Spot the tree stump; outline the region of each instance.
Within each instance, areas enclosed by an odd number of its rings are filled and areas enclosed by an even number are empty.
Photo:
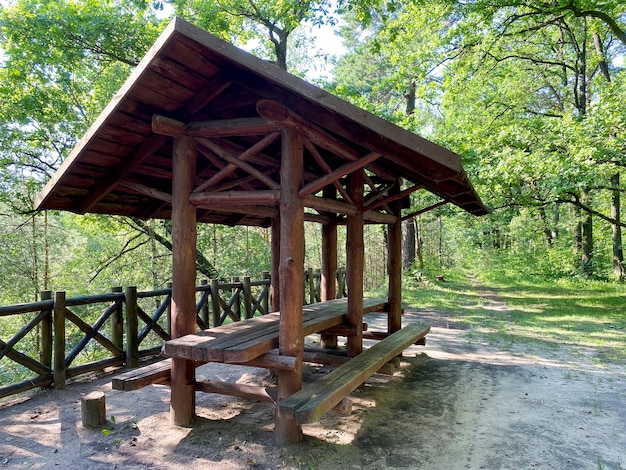
[[[81,400],[81,413],[83,426],[87,427],[100,426],[105,424],[106,420],[106,412],[105,395],[103,392],[95,391],[84,396]]]

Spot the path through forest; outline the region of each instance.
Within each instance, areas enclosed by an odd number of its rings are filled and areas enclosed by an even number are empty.
[[[111,391],[110,376],[92,382],[72,384],[66,391],[45,392],[22,402],[0,406],[0,468],[145,469],[355,469],[623,469],[626,465],[626,367],[594,362],[593,355],[574,354],[566,347],[539,352],[526,344],[510,345],[504,350],[481,342],[475,333],[465,329],[440,312],[417,311],[404,314],[404,322],[428,321],[433,327],[425,347],[412,345],[403,358],[401,370],[392,377],[376,375],[353,394],[354,410],[350,417],[329,415],[316,424],[305,426],[303,444],[280,449],[273,445],[273,406],[214,395],[198,394],[198,422],[191,428],[178,428],[168,425],[169,388],[152,385],[136,392]],[[107,423],[108,435],[98,429],[84,429],[80,423],[80,397],[93,390],[105,390],[108,416],[116,421]],[[213,364],[202,367],[203,376],[254,384],[271,382],[265,370]],[[484,287],[485,307],[494,315],[506,314],[507,306],[493,293]],[[326,372],[326,368],[306,368],[306,379],[311,380]],[[367,319],[373,329],[386,318],[373,315]]]

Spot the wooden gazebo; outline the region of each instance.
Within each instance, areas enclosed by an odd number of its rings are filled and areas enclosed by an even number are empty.
[[[389,225],[389,260],[388,332],[401,330],[401,204],[411,192],[425,189],[475,215],[489,213],[469,181],[456,154],[343,101],[265,61],[260,60],[179,19],[174,19],[35,201],[37,209],[52,209],[173,220],[172,337],[178,339],[195,333],[196,229],[197,222],[271,227],[273,311],[280,311],[277,354],[292,358],[295,365],[303,361],[303,221],[320,222],[323,234],[322,301],[335,298],[334,274],[337,267],[337,225],[347,225],[347,309],[343,319],[349,356],[358,356],[362,349],[363,294],[363,229],[365,222]],[[194,417],[194,362],[184,356],[171,359],[171,415],[173,424],[188,424]],[[301,368],[293,366],[279,370],[278,402],[302,388]],[[299,441],[299,424],[292,416],[276,415],[276,442],[284,444]],[[401,190],[400,178],[409,183]]]

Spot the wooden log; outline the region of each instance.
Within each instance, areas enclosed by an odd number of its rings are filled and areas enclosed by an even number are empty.
[[[361,353],[362,349],[363,298],[364,242],[364,224],[363,215],[360,211],[356,215],[348,217],[347,224],[346,255],[346,272],[348,295],[347,322],[355,326],[356,332],[347,338],[347,348],[349,356],[355,356]],[[349,193],[357,208],[362,208],[363,200],[363,169],[350,174],[348,185]]]
[[[207,205],[209,208],[212,204],[245,205],[269,205],[273,206],[278,204],[280,200],[280,191],[276,190],[257,190],[255,191],[234,191],[214,193],[215,192],[201,193],[194,193],[190,196],[189,201],[193,206]]]
[[[88,427],[100,426],[105,424],[106,420],[106,408],[105,393],[98,391],[93,391],[81,398],[81,417],[83,426]]]
[[[283,128],[281,132],[282,140],[280,178],[281,188],[280,211],[280,262],[279,266],[280,304],[281,309],[279,335],[280,354],[289,356],[302,357],[304,342],[302,319],[302,311],[304,255],[304,213],[302,201],[298,196],[303,180],[303,142],[300,130],[296,128]],[[301,428],[293,418],[282,418],[276,413],[275,442],[279,445],[293,444],[301,440]],[[291,395],[302,388],[302,372],[278,371],[278,401]]]
[[[376,152],[372,152],[352,162],[342,165],[330,173],[315,180],[309,183],[301,189],[299,193],[300,197],[315,193],[324,187],[339,180],[340,179],[353,172],[361,169],[382,156],[381,154]]]
[[[60,390],[64,389],[66,384],[65,344],[66,340],[65,327],[65,314],[66,310],[65,301],[65,291],[56,291],[53,311],[54,333],[54,368],[53,372],[54,378],[54,388]]]
[[[402,217],[402,221],[415,217],[423,213],[433,210],[446,204],[450,202],[446,200],[444,200],[432,205],[414,212],[408,214]]]
[[[144,195],[151,197],[163,202],[169,203],[171,204],[172,199],[172,195],[170,194],[156,189],[142,184],[126,180],[120,180],[119,185],[127,188],[137,192]]]
[[[269,133],[278,131],[279,129],[277,125],[262,118],[239,118],[237,119],[231,119],[208,121],[199,121],[191,122],[186,125],[185,132],[186,135],[196,137],[225,137],[234,136],[239,137],[243,136],[264,135]]]
[[[389,275],[388,290],[389,311],[388,316],[388,332],[392,333],[401,329],[402,301],[402,223],[400,222],[401,210],[401,205],[399,200],[394,200],[390,205],[398,219],[397,223],[389,225],[388,232],[388,277]],[[399,194],[399,183],[397,183],[392,191]]]
[[[383,205],[397,200],[409,195],[418,190],[424,188],[424,185],[420,184],[416,184],[402,191],[391,194],[387,197],[377,201],[372,202],[364,207],[364,211],[372,210]]]
[[[321,155],[317,148],[310,142],[306,140],[305,145],[306,147],[313,156],[316,161],[321,168],[328,174],[332,172],[332,169]],[[339,181],[334,181],[333,184],[336,190],[341,194],[345,201],[351,204],[353,203],[348,194]],[[333,195],[332,199],[336,198]]]
[[[179,137],[185,135],[185,125],[183,122],[167,117],[160,115],[152,115],[152,129],[155,134],[159,134],[174,137]]]
[[[271,223],[271,270],[270,301],[270,311],[275,312],[280,311],[280,280],[279,270],[280,264],[281,234],[280,236],[281,228],[280,214],[272,218]]]
[[[196,265],[196,208],[188,201],[194,185],[196,162],[196,153],[193,139],[186,137],[174,138],[172,191],[173,195],[172,212],[172,338],[178,338],[195,332],[196,305],[195,300]],[[188,425],[195,419],[195,369],[192,361],[181,359],[172,359],[170,420],[173,425]]]
[[[335,214],[341,214],[351,216],[357,215],[358,209],[353,205],[332,199],[323,198],[309,195],[302,199],[305,207],[314,209],[321,212],[329,212]]]
[[[355,325],[347,324],[342,324],[326,329],[322,333],[348,337],[353,335],[358,334],[359,329]],[[367,323],[362,323],[362,326],[360,330],[362,334],[362,332],[366,331],[368,326]]]

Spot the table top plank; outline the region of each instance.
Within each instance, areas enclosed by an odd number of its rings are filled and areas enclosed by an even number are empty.
[[[278,347],[280,315],[277,311],[269,314],[224,325],[197,333],[168,341],[164,344],[163,351],[165,356],[208,362],[240,363],[249,361]],[[343,298],[304,306],[303,311],[303,332],[305,336],[343,323],[347,312],[347,299]],[[363,300],[364,313],[386,309],[387,301],[383,299],[371,299],[367,298]]]

